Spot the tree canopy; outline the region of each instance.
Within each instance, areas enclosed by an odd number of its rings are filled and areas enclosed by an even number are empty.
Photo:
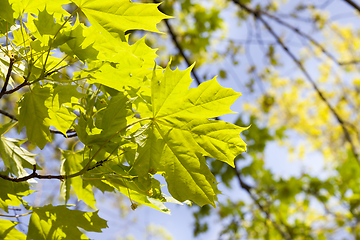
[[[197,237],[215,227],[213,216],[223,226],[218,239],[298,239],[359,238],[359,186],[360,140],[359,129],[359,59],[359,29],[357,24],[359,20],[360,4],[355,1],[262,1],[250,0],[208,1],[166,1],[160,9],[176,18],[167,20],[163,27],[169,34],[168,40],[176,47],[167,47],[169,53],[176,54],[173,62],[189,64],[196,59],[195,73],[200,84],[209,76],[218,75],[225,85],[241,90],[244,95],[240,109],[241,115],[235,123],[242,126],[251,124],[251,128],[243,133],[244,139],[248,144],[247,152],[235,159],[235,169],[210,160],[211,170],[222,186],[222,191],[227,193],[217,209],[205,206],[194,212],[195,222],[194,232]],[[161,55],[162,59],[166,59],[168,55]]]
[[[133,2],[126,0],[82,0],[40,1],[0,0],[0,36],[1,43],[0,66],[0,153],[1,157],[0,236],[5,239],[86,239],[90,232],[102,232],[108,223],[99,216],[99,195],[111,193],[117,199],[122,194],[129,199],[125,206],[134,210],[141,204],[169,214],[171,207],[165,203],[189,204],[194,215],[194,236],[200,236],[214,229],[213,217],[221,229],[213,237],[221,239],[318,239],[339,238],[352,239],[360,237],[359,211],[360,153],[360,81],[358,76],[360,59],[358,27],[360,4],[351,0],[294,1],[218,0],[170,0],[166,1],[148,0]],[[241,113],[233,124],[224,121],[231,107]]]
[[[25,213],[16,215],[1,214],[2,217],[22,217],[30,214],[28,226],[24,233],[15,228],[17,221],[1,220],[1,239],[86,239],[84,232],[98,232],[107,227],[106,220],[99,217],[97,211],[81,211],[68,204],[69,199],[75,196],[95,210],[94,188],[104,192],[118,192],[128,197],[134,211],[140,203],[166,213],[170,211],[163,203],[191,201],[201,206],[208,204],[215,206],[218,192],[216,180],[206,163],[205,157],[215,158],[233,167],[235,157],[246,150],[246,146],[239,134],[246,129],[214,118],[233,111],[228,108],[241,94],[220,85],[215,78],[189,90],[192,79],[190,75],[191,67],[184,71],[172,70],[169,65],[164,68],[156,64],[156,50],[149,47],[143,37],[132,44],[128,42],[130,30],[143,30],[157,32],[156,24],[170,17],[158,11],[158,4],[133,3],[127,0],[102,2],[90,0],[84,1],[6,1],[1,2],[1,35],[5,41],[1,47],[1,71],[2,87],[0,95],[4,103],[2,108],[0,150],[3,170],[0,175],[2,189],[1,194],[1,209],[5,212],[18,207],[24,208]],[[51,201],[39,206],[23,199],[30,194],[37,194],[32,190],[39,182],[57,178],[61,183],[59,190],[64,200],[62,204],[56,205]],[[56,160],[57,174],[49,173],[49,156],[44,149],[60,153]],[[170,196],[162,194],[160,183],[154,175],[164,176]],[[86,17],[88,24],[80,22],[80,16]],[[37,160],[42,157],[42,164]]]

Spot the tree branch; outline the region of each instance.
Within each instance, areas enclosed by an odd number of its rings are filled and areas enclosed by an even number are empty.
[[[266,218],[270,220],[275,228],[281,235],[284,239],[291,240],[292,238],[285,232],[281,229],[277,222],[276,222],[272,219],[270,214],[268,210],[266,210],[256,197],[254,195],[251,191],[252,187],[243,182],[243,181],[237,168],[236,161],[234,164],[234,170],[240,185],[249,195],[254,202],[255,202],[258,207],[266,216]]]
[[[41,179],[57,179],[61,180],[73,178],[81,175],[85,173],[87,170],[88,169],[84,168],[78,172],[73,174],[67,175],[41,175],[36,172],[36,165],[33,165],[33,172],[30,174],[26,176],[18,178],[16,177],[10,177],[6,175],[0,174],[0,178],[2,178],[2,179],[14,182],[22,182],[26,181],[30,179],[36,178]]]
[[[281,39],[274,31],[270,26],[261,16],[262,12],[258,10],[251,9],[242,3],[238,0],[231,0],[236,4],[243,9],[254,16],[258,20],[263,23],[263,24],[269,32],[276,40],[288,55],[296,64],[303,73],[308,81],[309,81],[313,88],[317,93],[320,98],[328,107],[331,112],[335,117],[338,122],[341,126],[346,140],[350,145],[353,153],[358,163],[360,164],[360,159],[359,155],[356,150],[356,149],[349,132],[346,127],[344,121],[332,106],[307,71],[302,64],[289,49],[285,45]]]
[[[57,130],[54,130],[50,129],[50,132],[56,134],[60,134],[67,138],[69,138],[76,137],[77,135],[76,130],[74,129],[70,129],[65,132],[68,133],[75,133],[71,135],[66,135],[61,132]],[[18,121],[18,119],[14,116],[10,114],[5,111],[0,109],[0,114],[2,114],[12,119],[13,120]]]
[[[24,214],[18,215],[6,215],[0,214],[0,217],[11,217],[16,218],[25,216],[30,214],[33,212],[29,212]]]
[[[319,43],[313,38],[309,35],[301,31],[297,28],[291,25],[277,17],[268,13],[268,12],[261,10],[261,14],[266,16],[272,19],[282,25],[286,27],[303,37],[307,39],[316,46],[327,56],[335,62],[336,64],[341,65],[345,65],[345,63],[344,62],[340,62],[331,54]]]
[[[360,12],[360,6],[356,4],[356,3],[351,0],[343,0],[346,2],[358,11]]]
[[[2,96],[6,94],[10,94],[15,92],[19,90],[23,87],[30,84],[27,80],[26,78],[23,83],[12,89],[7,91],[1,92],[0,93],[0,98],[2,98]]]
[[[15,64],[15,60],[11,55],[10,60],[8,70],[5,81],[4,82],[3,88],[2,89],[0,93],[1,95],[2,93],[1,97],[4,93],[5,91],[6,93],[6,90],[11,74],[13,66],[14,62]]]
[[[57,130],[54,130],[50,129],[50,132],[56,134],[60,134],[67,138],[69,138],[76,137],[77,135],[76,130],[74,129],[70,129],[65,132],[68,133],[75,133],[71,135],[66,135],[61,132]]]
[[[177,36],[174,31],[168,20],[169,19],[164,19],[164,21],[167,27],[168,31],[171,36],[173,42],[176,47],[188,66],[191,66],[192,64],[188,57],[186,55],[182,47],[177,39]],[[192,71],[194,77],[198,85],[202,84],[201,83],[200,79],[197,73],[194,68]],[[154,3],[161,3],[157,0],[154,0]]]
[[[5,111],[0,109],[0,114],[2,114],[12,119],[13,120],[18,121],[18,119],[14,116]]]

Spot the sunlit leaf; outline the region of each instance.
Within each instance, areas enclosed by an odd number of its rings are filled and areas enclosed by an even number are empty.
[[[20,146],[24,141],[19,140],[2,136],[0,138],[0,151],[2,159],[6,167],[10,169],[16,176],[21,177],[28,175],[28,174],[23,167],[32,169],[36,163],[35,158],[36,154],[33,154],[24,148]]]
[[[71,210],[64,206],[57,206],[47,205],[43,207],[34,208],[29,223],[29,230],[27,235],[27,239],[41,240],[54,239],[88,239],[79,228],[89,231],[96,232],[101,232],[102,229],[107,227],[106,221],[100,218],[96,212],[85,212],[77,210]]]
[[[15,239],[20,240],[24,240],[26,239],[26,235],[15,228],[15,227],[18,223],[16,222],[0,219],[0,238],[4,240],[11,240]]]

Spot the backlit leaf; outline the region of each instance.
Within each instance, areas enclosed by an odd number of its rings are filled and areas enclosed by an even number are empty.
[[[135,162],[140,179],[146,180],[148,172],[155,171],[164,172],[170,194],[180,201],[191,200],[199,205],[210,204],[214,205],[218,191],[216,187],[216,181],[206,164],[203,156],[208,156],[225,162],[232,166],[235,157],[246,150],[246,146],[240,137],[240,132],[246,129],[220,121],[207,119],[231,112],[228,108],[240,95],[232,90],[221,87],[214,79],[204,83],[194,89],[188,89],[191,82],[190,73],[191,68],[182,72],[178,70],[172,71],[168,66],[163,76],[154,75],[151,88],[152,115],[151,122],[140,129],[134,135],[135,140],[139,145],[138,153]]]
[[[37,240],[60,239],[88,239],[79,228],[83,229],[86,231],[101,232],[102,229],[107,227],[106,221],[100,218],[96,212],[85,212],[77,210],[71,210],[64,206],[57,206],[47,205],[43,207],[34,208],[29,223],[29,230],[27,236],[27,240]]]
[[[63,188],[62,194],[66,201],[69,199],[70,193],[69,195],[70,185],[71,185],[74,191],[80,200],[82,200],[91,207],[95,209],[95,204],[96,202],[92,188],[91,184],[86,183],[81,176],[77,176],[79,177],[75,177],[67,179],[62,182],[62,190]],[[62,157],[61,174],[68,175],[78,172],[84,168],[83,151],[79,151],[74,153],[70,151],[62,151]]]
[[[33,191],[29,189],[30,186],[28,182],[14,182],[6,180],[0,178],[0,184],[1,188],[0,195],[0,208],[7,212],[8,212],[8,206],[21,206],[19,205],[23,203],[22,197],[26,196],[33,192]]]
[[[33,154],[28,151],[20,146],[24,141],[19,140],[2,136],[1,135],[0,142],[0,151],[2,159],[6,167],[9,168],[12,173],[19,177],[27,176],[28,174],[24,169],[24,167],[32,169],[36,163],[35,158],[36,154]]]
[[[149,31],[158,32],[156,25],[158,23],[163,19],[167,18],[169,17],[162,13],[157,8],[158,4],[144,4],[136,3],[126,0],[109,0],[105,1],[89,0],[72,0],[72,2],[76,4],[86,16],[89,20],[91,24],[101,32],[107,32],[116,38],[122,38],[124,41],[124,34],[127,30],[140,29]]]
[[[24,240],[26,239],[26,235],[15,228],[15,227],[18,223],[16,222],[0,219],[0,239],[5,240],[14,240],[12,239],[20,240]]]
[[[47,99],[51,96],[51,89],[48,87],[44,87],[36,86],[29,92],[25,93],[23,97],[19,103],[19,128],[26,127],[26,133],[28,138],[30,142],[35,143],[39,148],[43,149],[47,142],[51,141],[49,126],[47,123],[47,119],[49,118],[48,110],[45,103]]]

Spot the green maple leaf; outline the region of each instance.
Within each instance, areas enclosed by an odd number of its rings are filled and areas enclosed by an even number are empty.
[[[32,91],[25,93],[23,97],[19,103],[19,129],[25,126],[26,128],[26,133],[29,141],[35,143],[39,148],[43,149],[47,142],[51,142],[51,138],[49,129],[49,125],[46,123],[49,118],[48,110],[45,104],[46,100],[51,96],[51,89],[47,87],[37,87],[32,88]]]
[[[28,151],[20,146],[25,140],[20,140],[14,139],[1,136],[0,139],[0,151],[2,159],[6,167],[10,169],[10,171],[16,175],[16,176],[21,177],[28,175],[28,174],[24,169],[24,167],[32,169],[36,163],[35,158],[36,154],[33,154]]]
[[[8,212],[8,207],[9,205],[14,206],[21,206],[19,205],[25,202],[22,199],[22,197],[26,196],[32,193],[33,191],[28,188],[30,187],[28,182],[13,182],[0,178],[0,184],[1,188],[0,195],[0,208]],[[8,175],[5,173],[1,173],[6,175]]]
[[[127,98],[123,93],[119,92],[116,96],[112,97],[106,109],[102,118],[102,134],[113,134],[126,127],[127,123],[127,117],[132,115],[134,114],[132,110],[131,105],[132,100]]]
[[[37,1],[31,0],[9,0],[9,1],[17,16],[21,15],[25,13],[31,13],[37,15],[38,11],[42,11],[46,8],[48,12],[65,15],[69,15],[68,14],[62,7],[62,5],[67,4],[71,1],[67,0],[35,0]]]
[[[130,199],[132,203],[132,207],[137,206],[132,202],[134,201],[138,204],[145,205],[168,214],[170,214],[170,210],[163,204],[167,200],[162,196],[160,188],[160,183],[158,180],[154,179],[149,180],[150,184],[149,190],[146,190],[142,184],[137,180],[137,176],[131,176],[130,173],[124,170],[125,166],[116,165],[112,166],[113,174],[104,174],[104,178],[103,182],[115,188]]]
[[[70,103],[74,104],[78,104],[79,98],[81,98],[85,95],[82,93],[78,92],[77,87],[76,85],[55,85],[54,88],[53,96],[56,101],[58,104],[58,106],[60,106],[64,104],[68,104]]]
[[[72,101],[70,94],[75,92],[76,86],[70,87],[64,87],[48,84],[43,86],[37,85],[29,92],[25,93],[19,104],[20,111],[19,116],[19,125],[20,129],[25,126],[27,135],[29,141],[36,144],[39,148],[43,149],[47,142],[51,142],[51,139],[49,127],[53,126],[64,134],[72,125],[76,117],[77,116],[64,106],[67,103],[72,103],[67,101],[68,100]],[[62,88],[70,90],[69,92],[63,91],[61,90]],[[81,96],[81,94],[79,93],[74,96]],[[54,87],[57,89],[55,92]]]
[[[34,35],[38,38],[44,43],[47,44],[50,38],[52,38],[61,28],[61,24],[55,22],[53,14],[49,14],[46,9],[46,6],[44,10],[39,12],[38,18],[33,21],[35,26],[36,26],[38,32]]]
[[[86,16],[91,24],[100,32],[105,33],[116,38],[120,38],[125,42],[125,38],[124,36],[126,31],[136,29],[141,29],[149,31],[158,32],[156,26],[162,19],[169,18],[168,16],[160,12],[157,7],[160,4],[147,4],[133,3],[128,0],[109,0],[105,1],[91,0],[72,0],[72,2],[76,4]]]
[[[100,53],[99,59],[109,62],[104,64],[95,72],[90,74],[89,83],[99,83],[122,92],[125,86],[130,86],[134,88],[138,88],[144,85],[144,76],[151,78],[152,73],[152,69],[154,65],[154,60],[157,56],[156,53],[156,49],[152,49],[145,44],[145,37],[136,42],[135,44],[131,45],[125,42],[114,41],[106,39],[94,42],[94,46]]]
[[[203,156],[208,156],[225,162],[232,166],[235,157],[246,150],[246,145],[240,137],[240,132],[246,129],[226,122],[209,119],[223,114],[232,112],[228,107],[241,95],[230,89],[221,87],[214,79],[202,84],[197,88],[188,90],[192,80],[190,76],[191,67],[183,72],[178,70],[172,71],[168,66],[163,75],[158,77],[154,74],[151,85],[151,94],[152,112],[147,116],[140,117],[149,117],[151,121],[138,130],[134,135],[135,139],[139,146],[134,166],[144,183],[148,177],[148,172],[157,171],[164,172],[170,194],[179,201],[192,200],[199,205],[210,204],[214,205],[218,191],[216,187],[216,181],[206,164]]]
[[[32,209],[34,210],[30,218],[28,234],[27,235],[27,240],[35,239],[36,240],[59,239],[88,239],[79,228],[81,228],[86,231],[101,232],[102,229],[107,227],[106,221],[100,218],[96,212],[85,212],[77,210],[71,210],[64,206],[58,206],[46,205],[46,206]]]
[[[95,209],[95,204],[96,202],[92,188],[92,186],[85,181],[81,176],[70,178],[65,180],[61,183],[61,187],[62,191],[61,192],[66,201],[66,203],[70,196],[70,186],[72,186],[74,191],[78,197],[78,198],[82,200],[91,207]],[[65,175],[69,175],[78,172],[84,168],[83,159],[83,152],[81,151],[76,152],[68,151],[62,151],[62,155],[61,174]]]
[[[8,0],[0,0],[0,7],[1,5],[0,12],[0,19],[4,19],[7,23],[9,23],[11,24],[7,26],[7,30],[6,27],[3,32],[5,32],[10,31],[10,27],[15,24],[14,18],[13,14],[14,12],[10,5]]]
[[[92,60],[97,59],[98,51],[93,48],[93,43],[87,43],[90,41],[84,41],[87,39],[87,35],[85,38],[84,34],[86,34],[87,28],[81,23],[77,20],[74,25],[68,36],[67,36],[70,40],[66,41],[65,45],[60,46],[60,50],[71,56],[77,56],[81,61],[85,62],[85,60]]]
[[[26,235],[15,228],[15,227],[18,223],[16,222],[0,219],[0,239],[7,240],[11,240],[15,239],[20,240],[24,240],[26,239]]]

